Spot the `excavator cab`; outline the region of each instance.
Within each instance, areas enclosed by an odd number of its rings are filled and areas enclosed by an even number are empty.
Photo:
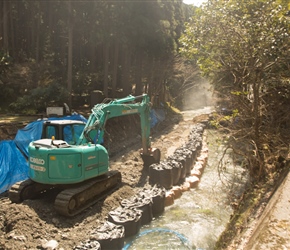
[[[67,142],[67,143],[71,145],[76,145],[77,141],[84,129],[86,124],[85,122],[76,120],[48,120],[43,123],[43,127],[42,134],[41,138],[45,139],[46,138],[50,138],[54,137],[56,139],[63,140]]]

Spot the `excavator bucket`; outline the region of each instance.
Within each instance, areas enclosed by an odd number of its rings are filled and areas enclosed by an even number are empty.
[[[146,154],[142,152],[140,154],[144,164],[144,168],[147,169],[149,168],[149,166],[155,163],[159,163],[160,162],[161,154],[160,150],[157,148],[151,148]]]

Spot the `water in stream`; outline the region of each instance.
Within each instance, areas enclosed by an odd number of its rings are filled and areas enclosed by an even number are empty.
[[[124,249],[132,250],[151,249],[204,249],[209,250],[213,249],[218,238],[225,228],[233,211],[230,205],[234,197],[238,195],[245,185],[247,177],[243,169],[233,164],[231,157],[228,156],[224,161],[223,172],[219,175],[218,170],[218,164],[223,148],[222,140],[215,130],[206,130],[209,151],[208,156],[208,162],[197,188],[184,192],[180,199],[176,199],[174,205],[165,208],[165,212],[159,217],[155,219],[149,224],[143,226],[138,234],[134,237],[127,239]]]

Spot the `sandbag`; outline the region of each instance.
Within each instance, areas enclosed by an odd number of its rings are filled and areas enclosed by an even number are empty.
[[[125,207],[119,207],[114,210],[108,213],[108,221],[109,221],[117,225],[121,225],[124,226],[125,232],[125,237],[128,237],[137,234],[141,227],[141,223],[142,211],[138,209]]]
[[[150,195],[145,193],[141,193],[143,194],[136,195],[128,199],[125,199],[121,201],[121,206],[124,207],[131,208],[135,208],[141,210],[142,214],[141,219],[141,225],[144,225],[152,221],[153,217],[152,210],[152,200]]]
[[[73,250],[87,250],[91,249],[96,250],[101,250],[101,246],[99,242],[95,240],[85,240],[87,241],[83,242],[77,246],[74,247]]]
[[[181,163],[173,159],[170,159],[167,161],[168,163],[172,168],[172,177],[173,185],[177,185],[179,183],[181,175],[182,169],[183,167]]]
[[[90,240],[95,240],[99,242],[102,250],[109,250],[114,249],[119,250],[117,249],[122,249],[124,245],[125,231],[124,226],[120,225],[117,225],[108,221],[101,223],[101,225],[92,231],[90,236]]]

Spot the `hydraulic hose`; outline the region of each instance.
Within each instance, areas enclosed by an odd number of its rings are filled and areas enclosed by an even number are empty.
[[[161,228],[157,228],[153,229],[149,229],[142,232],[137,235],[136,239],[128,243],[124,246],[122,250],[128,250],[131,245],[132,245],[134,241],[139,238],[150,233],[159,232],[164,233],[168,233],[175,234],[185,246],[189,249],[191,249],[189,245],[189,243],[186,237],[178,232],[169,229]]]

